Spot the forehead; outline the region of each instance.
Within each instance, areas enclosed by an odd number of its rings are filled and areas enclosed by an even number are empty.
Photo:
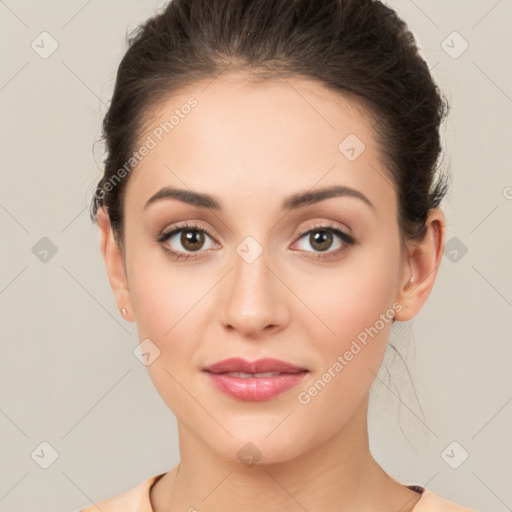
[[[294,77],[256,82],[246,75],[233,73],[195,83],[171,96],[146,113],[144,132],[138,144],[150,141],[151,149],[132,172],[126,193],[126,201],[142,202],[162,186],[177,186],[210,192],[221,197],[234,190],[241,196],[283,190],[282,197],[294,191],[312,187],[321,179],[323,185],[339,184],[366,189],[368,194],[376,196],[387,180],[383,179],[386,172],[381,162],[380,152],[372,127],[373,121],[369,112],[355,99],[328,89],[316,81]]]

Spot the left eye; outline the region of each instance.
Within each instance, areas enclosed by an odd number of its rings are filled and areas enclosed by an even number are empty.
[[[324,227],[320,226],[309,230],[302,234],[299,240],[305,239],[313,249],[315,252],[324,253],[322,252],[338,253],[354,243],[354,239],[349,235],[339,229],[332,226],[328,226]],[[331,248],[335,237],[337,237],[341,240],[337,247]]]

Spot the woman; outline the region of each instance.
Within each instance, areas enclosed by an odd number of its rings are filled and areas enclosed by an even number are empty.
[[[107,151],[104,176],[98,184],[91,211],[100,228],[102,253],[117,305],[125,320],[138,323],[140,355],[159,394],[178,419],[181,464],[166,473],[150,477],[126,493],[85,509],[109,511],[368,511],[468,511],[418,485],[406,485],[391,478],[374,459],[369,448],[367,422],[369,392],[384,356],[393,321],[407,321],[419,313],[435,282],[445,236],[445,218],[439,206],[446,191],[446,178],[436,174],[440,151],[439,128],[447,108],[406,26],[389,7],[372,0],[175,0],[137,30],[120,65],[112,101],[103,125]]]

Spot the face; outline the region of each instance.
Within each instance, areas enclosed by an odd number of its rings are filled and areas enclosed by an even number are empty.
[[[318,84],[297,78],[256,84],[235,73],[191,86],[158,107],[148,120],[141,144],[151,148],[131,174],[125,193],[125,249],[127,289],[140,340],[150,339],[151,354],[159,354],[147,368],[160,396],[177,417],[180,428],[229,461],[236,461],[239,450],[249,442],[257,447],[265,463],[289,460],[336,435],[360,411],[382,362],[394,315],[403,307],[397,299],[405,276],[397,218],[397,197],[379,151],[370,116],[357,103]],[[304,370],[299,374],[242,382],[243,376],[214,377],[203,368],[234,356],[251,362],[264,358],[278,359]],[[207,208],[159,191],[167,188],[207,195],[214,201]],[[331,194],[311,196],[301,201],[297,197],[333,188]],[[171,130],[163,125],[178,108]],[[198,102],[191,108],[183,107],[191,96]],[[224,392],[215,384],[225,384],[232,392]]]

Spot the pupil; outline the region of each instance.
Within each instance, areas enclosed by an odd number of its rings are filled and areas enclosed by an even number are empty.
[[[332,238],[332,233],[325,231],[317,231],[313,236],[314,243],[311,244],[314,248],[316,243],[318,251],[324,251],[328,249],[331,244]]]
[[[193,231],[183,232],[181,239],[182,245],[188,249],[193,251],[199,249],[204,241],[204,238],[202,233],[196,230],[197,231]]]

